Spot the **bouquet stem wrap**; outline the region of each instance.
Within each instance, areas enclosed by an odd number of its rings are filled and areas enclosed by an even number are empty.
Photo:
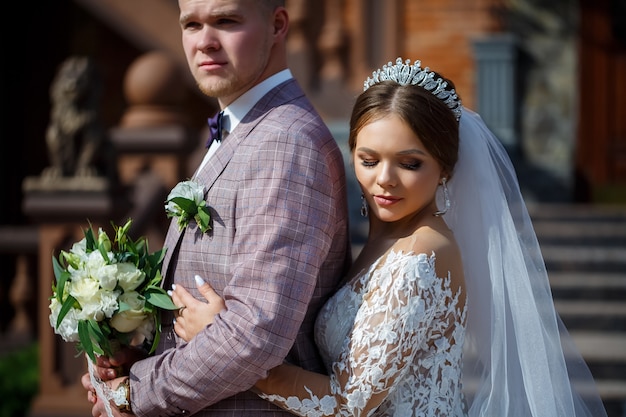
[[[117,391],[112,391],[109,387],[97,374],[96,368],[92,360],[86,355],[86,359],[88,364],[88,370],[90,377],[91,382],[96,392],[97,397],[101,399],[104,404],[108,417],[113,417],[113,414],[110,401],[113,400],[117,403],[121,403],[125,398],[118,398],[121,394]]]

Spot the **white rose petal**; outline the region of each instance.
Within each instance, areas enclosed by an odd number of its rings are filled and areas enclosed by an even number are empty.
[[[69,294],[73,296],[79,303],[83,308],[87,305],[94,302],[98,293],[100,289],[100,282],[90,277],[86,277],[86,278],[78,280],[73,280],[70,282],[68,282],[69,286]]]
[[[97,270],[106,265],[113,259],[113,253],[107,253],[108,260],[103,257],[101,252],[97,251],[92,251],[87,255],[85,267],[90,274],[93,271]]]
[[[138,292],[134,291],[130,291],[122,294],[119,298],[120,303],[124,303],[128,305],[131,310],[142,310],[145,305],[145,300]]]
[[[110,265],[103,265],[98,268],[91,270],[91,276],[98,281],[103,289],[111,291],[117,286],[118,280],[117,273],[118,271],[117,264],[112,264]]]
[[[78,257],[86,257],[86,238],[84,238],[79,241],[74,243],[71,249],[70,248],[70,252]]]
[[[71,278],[70,278],[72,282],[77,282],[88,279],[92,279],[91,278],[88,273],[85,269],[76,269],[69,267],[68,270],[70,272]]]
[[[199,204],[204,198],[204,188],[197,183],[193,181],[182,181],[177,184],[171,191],[166,200],[170,200],[175,197],[182,197],[193,201]]]
[[[111,318],[110,323],[111,326],[120,332],[125,333],[131,332],[139,327],[147,316],[147,314],[141,310],[128,310],[121,312],[117,313]]]
[[[119,309],[118,297],[120,296],[120,291],[100,291],[99,296],[99,307],[106,317],[108,318],[112,317],[115,312]]]
[[[175,202],[168,201],[165,207],[166,212],[167,212],[174,216],[179,217],[179,216],[183,215],[183,211],[178,204],[174,203]]]
[[[129,309],[118,313],[113,316],[111,320],[111,326],[121,332],[127,333],[133,331],[143,324],[144,321],[147,317],[147,313],[143,311],[145,304],[144,298],[138,293],[134,291],[130,291],[119,296],[119,302],[126,304],[131,308]]]
[[[59,328],[56,328],[56,323],[62,306],[55,297],[53,298],[49,306],[51,311],[50,317],[50,323],[56,334],[61,335],[65,342],[79,342],[78,327],[78,319],[74,308],[70,309],[59,326]]]
[[[101,308],[99,304],[94,303],[90,303],[82,306],[82,310],[80,316],[81,319],[87,319],[85,320],[91,319],[100,322],[105,318],[105,315]]]
[[[133,291],[142,284],[145,278],[145,273],[137,268],[134,264],[130,263],[118,263],[120,264],[115,264],[117,271],[116,275],[118,279],[118,284],[123,288],[124,292]]]
[[[144,340],[151,341],[153,340],[156,327],[155,328],[155,323],[154,316],[150,315],[137,327],[136,332],[141,336],[137,338],[137,343],[143,343]]]
[[[170,192],[167,198],[167,203],[165,207],[166,211],[171,215],[178,217],[180,217],[186,214],[177,204],[171,201],[173,198],[180,197],[193,201],[197,207],[199,205],[204,201],[204,188],[199,184],[193,181],[182,181],[177,184]]]

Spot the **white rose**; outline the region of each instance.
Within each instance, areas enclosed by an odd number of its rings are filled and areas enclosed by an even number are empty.
[[[197,207],[204,199],[204,190],[201,185],[193,181],[182,181],[177,184],[170,192],[167,198],[167,203],[165,207],[166,211],[176,216],[180,216],[184,214],[184,212],[178,205],[170,200],[176,197],[180,197],[185,198],[194,202]]]
[[[105,316],[104,312],[101,310],[99,305],[95,303],[90,303],[83,306],[81,304],[81,311],[80,318],[86,320],[92,319],[99,322],[103,320]]]
[[[142,344],[145,340],[152,341],[154,337],[155,329],[155,325],[154,316],[150,315],[141,323],[136,330],[137,335],[135,337],[134,341],[138,344]]]
[[[172,189],[167,198],[169,200],[175,197],[182,197],[193,201],[198,204],[204,199],[204,188],[197,183],[193,181],[181,181]]]
[[[118,282],[118,278],[117,273],[118,271],[117,264],[113,264],[109,265],[104,264],[97,268],[91,269],[91,276],[98,281],[103,289],[111,291],[115,288]]]
[[[74,243],[71,247],[70,252],[78,257],[86,257],[86,238],[84,238],[79,241]]]
[[[84,267],[88,272],[89,274],[93,274],[94,272],[110,263],[114,256],[113,253],[109,252],[107,254],[108,259],[103,258],[101,251],[91,251],[87,256],[86,261]]]
[[[141,325],[147,314],[142,311],[128,310],[122,312],[117,313],[111,318],[110,323],[111,326],[120,332],[125,333],[131,332]]]
[[[130,263],[119,263],[115,265],[117,269],[116,275],[118,280],[118,284],[123,288],[124,292],[128,292],[134,290],[142,284],[145,278],[145,273],[137,268],[134,264]]]
[[[183,211],[178,204],[174,203],[175,202],[168,201],[165,207],[166,212],[169,213],[174,216],[178,217],[183,215],[184,213]]]
[[[76,313],[76,309],[71,308],[57,329],[56,327],[56,323],[62,306],[56,298],[52,298],[49,308],[52,311],[49,317],[51,325],[55,331],[55,333],[61,335],[64,341],[69,342],[79,342],[78,327],[78,319]]]
[[[100,289],[100,282],[90,277],[85,277],[81,279],[74,279],[70,282],[68,282],[69,286],[69,294],[73,296],[79,303],[83,307],[93,302],[98,293]]]
[[[88,279],[92,279],[91,278],[88,273],[85,269],[75,269],[71,267],[68,267],[68,272],[69,272],[71,276],[70,278],[72,282],[82,281],[83,280]]]
[[[88,255],[85,250],[85,246],[83,243],[82,247],[75,243],[69,253],[64,251],[61,253],[69,265],[70,268],[76,267],[77,268],[82,269],[88,257]],[[84,240],[80,242],[84,242]]]
[[[99,301],[100,309],[104,314],[108,318],[112,317],[113,314],[117,311],[119,307],[118,298],[120,295],[120,291],[101,291],[99,294]]]
[[[122,294],[119,298],[120,305],[123,303],[128,305],[130,309],[116,313],[111,319],[110,323],[112,327],[121,332],[126,333],[133,331],[139,327],[147,317],[147,313],[142,310],[145,304],[144,299],[136,292],[133,291]]]
[[[132,310],[142,310],[145,305],[145,299],[138,292],[134,291],[128,291],[119,296],[119,302],[127,305]]]
[[[119,291],[111,291],[100,289],[88,300],[84,300],[81,304],[83,318],[88,319],[92,319],[98,321],[102,321],[105,317],[109,318],[118,310],[119,306],[117,299],[120,293]]]

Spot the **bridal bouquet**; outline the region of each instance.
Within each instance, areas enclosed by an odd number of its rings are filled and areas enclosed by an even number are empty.
[[[158,285],[162,279],[161,268],[164,256],[164,249],[150,254],[146,238],[133,240],[127,235],[132,221],[128,220],[122,227],[114,226],[115,234],[113,242],[101,228],[95,235],[91,227],[85,230],[83,239],[75,243],[69,251],[62,251],[58,257],[52,259],[56,281],[52,285],[53,293],[50,304],[50,322],[56,333],[68,342],[76,342],[79,353],[85,352],[95,364],[96,355],[112,356],[121,346],[141,346],[153,353],[159,341],[161,329],[158,309],[177,309],[164,289]]]

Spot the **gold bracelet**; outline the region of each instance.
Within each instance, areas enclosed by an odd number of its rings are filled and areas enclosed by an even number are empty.
[[[114,401],[119,411],[127,413],[132,413],[130,402],[130,379],[126,378],[117,387],[116,391],[124,391],[122,395],[119,395],[124,397],[124,401]]]

